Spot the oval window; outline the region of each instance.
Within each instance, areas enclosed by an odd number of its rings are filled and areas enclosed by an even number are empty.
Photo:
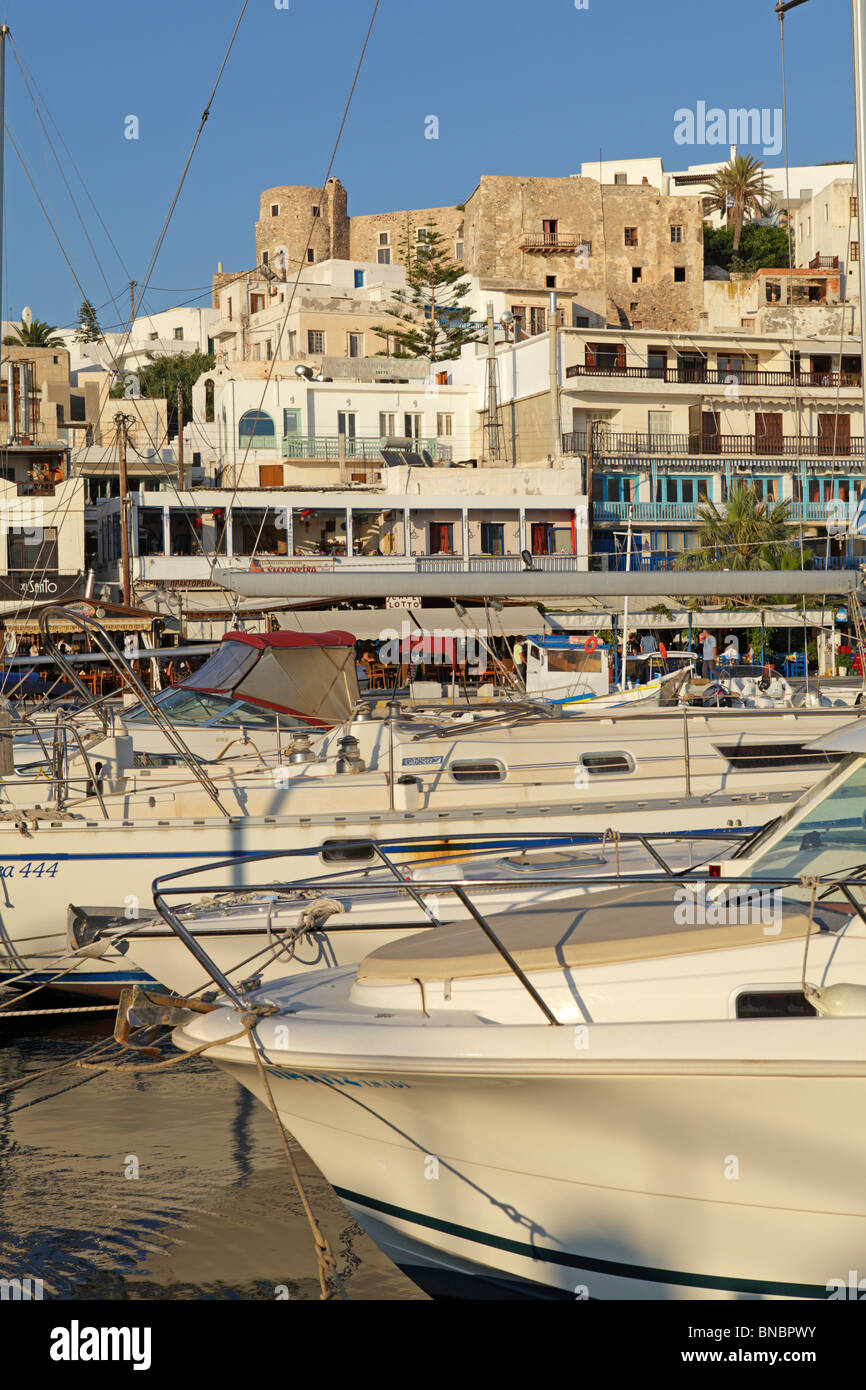
[[[360,843],[353,841],[328,840],[322,843],[321,858],[326,863],[346,863],[369,862],[375,857],[373,848],[367,843]]]

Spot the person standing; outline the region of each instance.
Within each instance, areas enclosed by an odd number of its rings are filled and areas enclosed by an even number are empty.
[[[515,671],[525,688],[526,680],[526,661],[525,644],[522,638],[517,638],[513,646],[513,656]]]
[[[701,633],[699,639],[702,643],[702,675],[704,679],[712,679],[715,675],[715,663],[717,648],[717,641],[714,635],[705,628]]]

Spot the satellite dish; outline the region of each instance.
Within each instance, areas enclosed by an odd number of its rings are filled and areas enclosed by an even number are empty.
[[[532,553],[527,549],[521,550],[521,555],[524,565],[527,570],[532,570],[534,567]]]

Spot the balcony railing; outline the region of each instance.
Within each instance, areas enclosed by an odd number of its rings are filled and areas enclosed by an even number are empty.
[[[640,501],[634,502],[616,501],[594,501],[593,506],[593,522],[628,521],[629,516],[634,523],[679,522],[700,522],[699,509],[712,505],[706,499],[693,502],[666,502]],[[790,520],[816,523],[838,518],[841,503],[828,501],[789,502],[788,513]]]
[[[864,436],[832,439],[828,437],[714,434],[695,433],[671,434],[650,434],[601,430],[593,438],[584,433],[563,434],[563,453],[585,454],[592,442],[597,458],[614,457],[638,458],[642,456],[663,457],[706,455],[722,455],[726,457],[759,457],[815,459],[825,457],[864,458]]]
[[[809,263],[809,268],[817,270],[822,269],[835,270],[839,270],[839,256],[824,256],[816,254]]]
[[[656,572],[666,572],[689,566],[688,551],[672,553],[673,552],[654,551],[647,554],[630,554],[628,566],[625,553],[597,553],[593,556],[592,565],[593,570]],[[815,569],[845,570],[856,569],[863,563],[861,557],[845,556],[826,556],[812,555],[810,568]]]
[[[558,232],[552,235],[524,233],[521,237],[520,246],[521,251],[560,252],[573,252],[584,242],[580,236],[562,232]]]
[[[286,458],[340,461],[341,436],[313,436],[291,435],[281,439],[281,457]],[[357,460],[361,462],[382,463],[382,451],[383,441],[379,439],[346,437],[343,458],[348,461]],[[450,458],[450,446],[442,446],[437,438],[421,438],[413,440],[413,448],[418,452],[427,451],[434,460]]]
[[[811,372],[801,371],[796,375],[790,371],[765,371],[749,369],[735,370],[701,367],[643,367],[589,366],[578,364],[566,368],[566,378],[591,377],[643,380],[654,380],[668,384],[732,386],[791,387],[795,386],[816,388],[861,387],[862,372],[815,371]]]

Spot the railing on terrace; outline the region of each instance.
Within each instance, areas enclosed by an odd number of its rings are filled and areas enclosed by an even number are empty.
[[[533,251],[537,250],[554,252],[561,251],[574,251],[582,242],[582,237],[561,231],[550,235],[545,234],[523,233],[520,242],[520,249],[526,251]]]
[[[666,572],[685,567],[689,568],[688,551],[683,552],[652,552],[648,554],[632,554],[629,558],[630,564],[626,565],[626,555],[622,553],[596,553],[592,558],[591,569],[596,570],[654,572]],[[810,563],[811,569],[850,570],[857,569],[863,563],[861,558],[849,556],[820,556],[813,554]]]
[[[835,255],[831,256],[823,256],[817,253],[809,263],[809,269],[822,269],[839,270],[839,257]]]
[[[414,566],[417,573],[443,572],[448,573],[510,573],[525,572],[526,567],[521,556],[482,556],[442,555],[429,557],[414,557]],[[547,572],[571,572],[585,568],[585,563],[577,556],[565,554],[532,555],[532,569]]]
[[[292,435],[281,439],[281,457],[288,458],[337,461],[341,459],[383,463],[382,454],[383,441],[379,439],[345,437],[345,452],[341,455],[341,436],[312,436]],[[437,438],[422,438],[412,441],[416,452],[427,451],[434,460],[448,461],[451,457],[451,446],[441,444]]]
[[[566,368],[566,378],[593,377],[644,380],[654,380],[670,384],[729,386],[733,384],[744,386],[792,387],[796,386],[833,388],[840,387],[860,387],[862,376],[860,372],[819,371],[811,372],[801,371],[795,376],[791,371],[733,370],[704,367],[680,367],[589,366],[577,364]]]
[[[591,442],[597,457],[637,457],[643,455],[662,457],[718,454],[731,457],[776,457],[781,458],[864,457],[864,436],[835,439],[784,435],[772,436],[692,433],[655,435],[639,433],[600,431],[593,441],[584,433],[567,433],[563,435],[563,453],[586,453]]]
[[[635,523],[662,522],[700,521],[698,509],[711,505],[707,500],[701,500],[694,502],[632,501],[596,501],[593,505],[593,518],[595,522],[610,521],[627,521],[630,517]],[[788,501],[789,520],[796,522],[821,522],[838,517],[842,503],[829,501]]]

